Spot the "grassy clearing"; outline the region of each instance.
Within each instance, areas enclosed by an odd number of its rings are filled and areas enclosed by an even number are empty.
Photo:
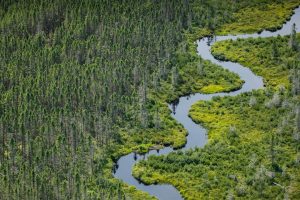
[[[170,145],[177,149],[186,143],[186,130],[171,117],[167,103],[174,101],[181,96],[197,92],[210,93],[229,91],[239,89],[243,83],[236,74],[222,68],[207,61],[203,61],[196,53],[195,45],[187,40],[180,45],[187,45],[185,49],[180,49],[176,54],[176,61],[178,69],[178,84],[176,85],[172,84],[172,76],[169,77],[167,81],[162,81],[160,90],[150,90],[148,95],[149,101],[150,118],[155,118],[157,113],[159,116],[159,127],[141,130],[136,129],[131,129],[129,134],[127,134],[129,130],[125,129],[122,135],[123,145],[115,155],[126,154],[133,151],[144,153],[148,151],[150,147],[159,145],[163,146]],[[202,67],[199,73],[198,63],[201,63]],[[194,36],[187,35],[187,37],[193,37]],[[201,33],[205,34],[206,32]]]
[[[154,146],[161,146],[170,145],[177,149],[186,143],[186,132],[181,125],[176,123],[170,116],[170,111],[167,106],[167,102],[171,102],[181,96],[197,92],[208,93],[224,92],[239,89],[243,83],[238,76],[216,65],[201,59],[196,52],[196,47],[195,43],[196,39],[211,35],[211,30],[194,28],[185,33],[185,40],[180,44],[171,64],[175,64],[178,71],[178,82],[175,86],[172,82],[172,72],[166,81],[161,82],[161,87],[159,91],[154,89],[149,92],[149,96],[150,102],[156,102],[147,106],[151,112],[149,113],[154,119],[156,110],[159,110],[160,126],[158,129],[154,128],[141,130],[130,129],[130,130],[125,129],[122,135],[123,145],[116,146],[112,152],[114,160],[120,156],[134,151],[144,153]],[[199,197],[205,198],[208,194],[212,198],[220,198],[223,190],[216,186],[213,190],[203,192],[199,192],[199,188],[205,178],[197,179],[191,171],[187,172],[178,172],[172,175],[163,172],[157,168],[153,169],[149,169],[138,165],[133,170],[134,176],[140,178],[144,182],[149,184],[156,183],[173,183],[187,199],[199,199]],[[153,198],[137,190],[131,186],[124,185],[125,191],[128,196],[134,199],[151,199]],[[244,136],[245,140],[260,141],[262,132],[257,130],[252,130],[250,134]],[[211,169],[207,171],[211,180],[215,176],[215,172]],[[217,138],[221,138],[220,134],[215,129],[214,133]],[[207,159],[209,159],[208,155],[211,149],[207,149]],[[216,156],[221,156],[222,152],[220,150]],[[226,125],[222,124],[222,128],[225,129]],[[219,148],[214,146],[212,149]],[[232,151],[229,148],[228,153]],[[282,19],[286,19],[285,15]],[[196,170],[199,167],[195,166]]]
[[[57,0],[46,3],[40,0],[28,0],[24,1],[1,1],[0,16],[0,139],[0,189],[0,199],[68,199],[123,199],[124,187],[126,199],[153,199],[148,195],[123,184],[112,177],[113,162],[122,155],[133,151],[146,152],[152,145],[170,145],[178,147],[184,144],[186,131],[170,117],[166,102],[171,101],[181,95],[199,91],[208,93],[231,90],[240,87],[242,83],[237,76],[216,66],[202,60],[196,55],[194,41],[199,37],[210,34],[216,27],[231,20],[234,9],[240,10],[245,6],[268,3],[274,0],[234,1],[230,0],[152,1],[117,1],[101,1],[87,0],[83,1]],[[187,32],[184,39],[183,29]],[[184,40],[178,48],[178,43]]]
[[[198,92],[207,93],[224,92],[238,89],[242,86],[243,82],[237,75],[233,73],[207,61],[202,60],[196,53],[196,45],[192,42],[194,38],[203,37],[209,34],[209,33],[206,29],[200,30],[193,30],[193,34],[189,33],[185,34],[186,40],[180,44],[180,48],[176,53],[174,62],[178,70],[178,82],[175,86],[172,82],[172,73],[167,80],[162,82],[159,90],[151,89],[148,94],[149,101],[148,108],[150,111],[150,119],[155,119],[158,115],[159,123],[159,127],[155,127],[155,125],[150,125],[154,128],[140,129],[123,129],[121,136],[121,145],[116,145],[107,153],[115,160],[121,156],[132,152],[145,153],[149,151],[149,149],[155,146],[157,147],[170,146],[177,148],[182,147],[186,142],[187,131],[171,117],[169,108],[167,103],[171,102],[184,95]],[[145,193],[137,190],[134,187],[123,184],[124,190],[127,196],[134,199],[154,199],[151,197]],[[109,162],[105,173],[108,178],[111,177],[111,169],[113,166],[113,162]],[[199,69],[199,64],[201,64],[201,69]]]
[[[225,92],[235,90],[241,87],[243,83],[236,75],[215,65],[201,59],[196,53],[196,49],[195,40],[205,36],[211,35],[211,31],[207,29],[197,28],[192,28],[184,34],[185,40],[179,46],[170,64],[176,66],[178,73],[178,83],[174,85],[171,74],[166,81],[161,81],[161,86],[159,91],[153,88],[149,91],[149,101],[148,106],[150,118],[154,119],[158,114],[159,118],[159,128],[151,128],[143,129],[125,128],[122,131],[120,144],[114,146],[108,150],[108,154],[113,159],[106,165],[105,174],[110,180],[118,182],[111,177],[111,168],[114,166],[112,160],[115,160],[121,156],[134,151],[144,153],[154,146],[161,146],[170,145],[176,148],[180,147],[186,143],[186,132],[181,125],[176,123],[170,116],[170,111],[167,106],[167,103],[172,101],[183,95],[197,92],[208,93]],[[187,185],[192,185],[187,183],[197,182],[197,180],[190,175],[185,174],[181,174],[183,179],[170,179],[167,177],[161,178],[160,174],[156,173],[157,178],[156,182],[176,182],[176,185],[183,188]],[[154,199],[145,193],[137,190],[134,187],[124,184],[123,187],[127,197],[134,199]],[[196,198],[198,194],[198,188],[185,189],[187,196]],[[198,68],[201,63],[201,69]],[[180,181],[185,179],[185,182]],[[218,189],[215,193],[218,194]]]
[[[153,156],[147,161],[143,161],[134,166],[133,175],[148,184],[161,183],[170,183],[176,187],[186,199],[219,199],[233,196],[240,199],[259,198],[269,198],[282,197],[288,193],[291,197],[299,196],[297,175],[299,172],[296,161],[297,155],[291,129],[293,121],[293,114],[289,114],[288,122],[286,128],[285,137],[276,138],[281,141],[276,147],[276,165],[271,161],[270,156],[271,139],[284,114],[290,113],[292,107],[268,108],[264,104],[272,100],[273,92],[258,91],[252,94],[245,94],[238,97],[227,97],[223,99],[218,98],[210,102],[200,102],[192,107],[190,115],[196,122],[201,123],[209,129],[210,143],[203,149],[199,149],[158,157]],[[172,84],[165,82],[161,93],[157,96],[164,101],[169,102],[184,94],[196,92],[212,93],[237,89],[241,86],[242,82],[233,75],[199,58],[196,54],[194,41],[198,38],[212,34],[209,30],[193,28],[193,34],[186,34],[187,41],[182,43],[176,55],[180,77],[180,83],[174,92]],[[274,39],[238,41],[236,45],[241,49],[234,51],[232,42],[217,43],[213,50],[216,56],[220,52],[224,58],[239,62],[252,69],[256,73],[264,77],[267,86],[274,87],[282,85],[289,89],[288,68],[285,64],[295,59],[296,53],[287,48],[287,38],[276,38],[276,44],[278,59],[274,60],[272,44]],[[284,5],[275,4],[268,6],[267,12],[270,16],[256,27],[245,23],[252,9],[247,9],[244,13],[236,16],[246,19],[239,22],[247,25],[235,24],[231,25],[241,28],[229,33],[251,32],[259,31],[265,28],[276,29],[292,14],[292,9],[296,7],[299,3],[292,1]],[[280,187],[272,185],[272,181],[276,181],[286,186],[290,185],[290,189],[285,191]],[[260,16],[265,15],[266,11],[257,9],[256,15]],[[231,55],[240,55],[235,60],[224,53],[235,52]],[[275,22],[271,13],[280,10]],[[166,108],[164,119],[172,121]],[[221,34],[226,34],[233,28],[228,26]],[[255,97],[255,106],[250,106],[249,102]],[[202,72],[198,67],[199,63],[203,64]],[[184,142],[185,138],[179,137],[178,141]],[[268,175],[275,173],[275,178]],[[281,95],[282,104],[285,97]],[[182,128],[182,133],[186,134]],[[219,77],[218,81],[215,77]]]
[[[211,101],[201,101],[192,106],[190,116],[194,121],[203,125],[209,130],[209,143],[202,149],[196,149],[185,152],[172,153],[165,156],[152,156],[146,161],[139,162],[134,168],[133,172],[134,176],[149,184],[158,183],[168,183],[174,185],[186,199],[223,199],[227,198],[246,199],[281,199],[285,197],[300,199],[299,164],[299,142],[296,137],[299,118],[295,111],[296,105],[299,105],[299,96],[292,96],[290,92],[291,88],[289,77],[290,68],[299,67],[298,59],[299,53],[288,48],[288,37],[278,37],[257,40],[253,39],[219,42],[213,49],[213,53],[219,58],[238,62],[250,68],[256,73],[264,77],[268,89],[247,93],[234,97],[215,98]]]
[[[300,2],[297,0],[290,0],[282,2],[275,2],[271,4],[266,4],[258,5],[254,7],[247,7],[235,13],[233,17],[234,18],[233,23],[228,23],[221,26],[217,29],[216,34],[221,35],[233,34],[250,33],[260,32],[264,30],[269,30],[273,31],[279,29],[286,20],[288,20],[293,13],[293,9],[299,6]]]
[[[296,192],[299,184],[296,180],[299,169],[297,162],[297,149],[299,145],[293,137],[293,132],[294,114],[291,107],[285,107],[286,103],[284,94],[280,95],[280,103],[271,107],[265,105],[273,99],[273,92],[258,91],[253,93],[244,94],[237,97],[232,97],[218,98],[208,102],[202,101],[194,105],[191,110],[190,114],[194,121],[202,124],[209,129],[209,133],[210,143],[205,148],[192,150],[185,152],[173,153],[166,156],[152,157],[147,161],[143,161],[134,167],[134,175],[147,183],[170,183],[178,188],[182,195],[187,199],[223,199],[230,195],[240,199],[259,198],[263,199],[267,198],[272,199],[285,196],[286,191],[271,183],[275,182],[285,186],[290,186],[294,192],[287,193],[291,196],[296,196],[300,194]],[[249,106],[250,98],[255,98],[255,105]],[[280,132],[277,127],[280,126],[284,131]],[[282,122],[285,117],[286,122]],[[275,152],[274,155],[269,152]],[[282,123],[286,125],[281,126]]]
[[[167,106],[166,102],[170,102],[183,95],[197,92],[210,93],[235,90],[241,87],[242,81],[234,74],[217,66],[203,60],[196,54],[196,48],[194,41],[197,39],[211,34],[210,30],[193,28],[193,30],[185,34],[185,41],[180,44],[178,49],[171,64],[175,64],[178,71],[178,82],[175,86],[172,82],[172,75],[165,81],[161,82],[161,89],[158,91],[154,89],[149,92],[149,103],[150,116],[154,118],[157,110],[159,111],[160,127],[140,130],[136,129],[123,129],[124,134],[121,135],[122,145],[117,145],[108,152],[114,160],[123,155],[135,151],[142,153],[148,151],[150,147],[157,146],[170,145],[177,148],[183,145],[186,140],[186,132],[181,125],[176,123],[170,116],[170,111]],[[214,189],[203,192],[198,191],[204,187],[210,187],[217,174],[213,169],[206,168],[207,170],[200,179],[194,176],[190,168],[184,172],[178,172],[172,175],[163,172],[157,168],[153,169],[146,168],[143,166],[139,165],[134,168],[133,174],[147,183],[171,183],[177,187],[184,195],[188,199],[195,199],[204,198],[208,195],[212,198],[219,198],[226,188],[220,189],[219,185],[215,185]],[[183,157],[190,156],[194,157],[205,154],[208,160],[211,158],[211,151],[220,150],[215,154],[216,158],[221,157],[225,150],[230,156],[231,149],[226,149],[226,144],[221,144],[222,148],[218,148],[218,143],[204,150],[204,153],[197,152],[191,152]],[[134,199],[155,199],[145,193],[137,190],[134,187],[123,184],[127,197]],[[257,142],[261,140],[260,136],[262,132],[257,130],[252,130],[250,134],[244,136],[245,139]],[[106,176],[111,177],[112,161],[107,165]],[[224,157],[225,164],[219,167],[228,166],[228,157]],[[197,171],[198,166],[191,167]],[[221,134],[216,133],[216,139]],[[199,71],[199,62],[202,67]],[[202,186],[204,181],[207,186]],[[234,162],[243,162],[238,160]],[[227,180],[224,184],[228,184]],[[174,161],[179,161],[174,158]]]
[[[260,76],[264,77],[264,81],[267,86],[274,87],[283,86],[288,88],[290,87],[289,78],[289,69],[293,68],[294,64],[293,62],[299,55],[297,52],[292,50],[288,45],[289,37],[277,37],[279,38],[253,39],[240,40],[234,41],[230,40],[218,42],[212,47],[212,51],[213,55],[219,59],[224,60],[228,60],[240,63],[245,66],[250,68],[253,72]],[[300,34],[298,34],[298,39],[300,38]]]

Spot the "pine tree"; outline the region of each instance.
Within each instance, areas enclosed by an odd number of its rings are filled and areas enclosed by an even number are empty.
[[[176,67],[173,67],[172,70],[172,84],[174,91],[175,89],[178,84],[178,80],[179,76],[178,71]]]
[[[256,100],[255,96],[251,96],[250,100],[249,101],[249,106],[252,107],[256,105],[257,104],[257,100]]]
[[[146,107],[147,101],[147,89],[146,80],[144,79],[142,86],[141,84],[139,90],[140,106],[140,120],[143,128],[149,127],[148,126],[148,112]]]
[[[292,76],[291,74],[292,82],[292,92],[294,96],[299,95],[300,93],[300,70],[296,69],[295,67],[292,71]]]
[[[296,36],[296,25],[295,22],[292,26],[292,30],[290,36],[289,43],[289,47],[295,51],[298,49],[298,46],[296,38],[297,34]]]
[[[294,108],[295,114],[295,119],[294,134],[294,138],[297,142],[300,141],[300,106],[295,106],[295,110]]]
[[[278,47],[275,41],[273,41],[272,44],[272,57],[277,63],[279,55]]]
[[[198,65],[197,66],[197,71],[199,75],[199,76],[203,76],[204,74],[203,64],[202,61],[199,61]]]
[[[275,138],[273,134],[272,134],[271,138],[270,147],[270,155],[271,161],[273,168],[275,165]]]

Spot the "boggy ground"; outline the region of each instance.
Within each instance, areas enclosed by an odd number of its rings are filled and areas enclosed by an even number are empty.
[[[209,143],[202,149],[197,149],[184,152],[172,153],[166,156],[154,156],[135,165],[133,175],[148,184],[159,183],[169,183],[175,186],[181,193],[185,199],[214,199],[229,198],[254,199],[279,198],[288,197],[295,199],[299,198],[299,159],[297,135],[299,119],[296,108],[299,103],[299,96],[291,94],[293,79],[295,71],[290,69],[299,68],[297,61],[298,52],[288,47],[288,37],[278,37],[263,39],[251,39],[216,43],[213,49],[214,55],[219,58],[238,62],[250,68],[256,73],[264,77],[267,89],[244,94],[234,97],[216,98],[208,102],[201,101],[192,107],[190,115],[194,121],[203,124],[209,131]]]

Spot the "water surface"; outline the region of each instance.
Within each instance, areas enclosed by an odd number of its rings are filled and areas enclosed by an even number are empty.
[[[193,104],[200,100],[209,100],[216,96],[235,96],[242,93],[263,88],[264,86],[262,77],[256,75],[249,69],[237,63],[217,60],[211,53],[211,46],[214,42],[231,39],[236,40],[239,38],[255,38],[262,37],[262,38],[275,36],[279,35],[283,36],[291,34],[292,26],[295,22],[296,27],[300,27],[300,8],[296,8],[294,14],[288,22],[284,24],[280,30],[274,32],[264,31],[261,33],[236,35],[218,36],[214,38],[209,38],[207,37],[197,41],[197,51],[199,56],[223,67],[239,75],[240,79],[244,80],[244,83],[241,89],[233,92],[225,93],[205,94],[197,93],[192,95],[180,97],[176,105],[169,104],[169,108],[173,111],[171,116],[185,127],[184,128],[188,130],[187,143],[181,150],[185,150],[197,147],[202,147],[208,142],[207,134],[207,130],[200,125],[193,122],[188,116],[189,110]],[[150,155],[164,155],[174,151],[171,147],[166,147],[158,151],[156,150],[151,150],[145,155],[140,155],[132,153],[120,158],[117,163],[118,168],[114,171],[114,176],[128,184],[134,186],[138,189],[147,192],[161,200],[181,200],[183,199],[177,189],[171,185],[164,184],[160,185],[146,185],[140,182],[132,176],[132,168],[134,164],[140,160],[145,159]]]

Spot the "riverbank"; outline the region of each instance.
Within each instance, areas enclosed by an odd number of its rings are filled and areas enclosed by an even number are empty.
[[[203,177],[205,180],[205,173],[200,172],[199,169],[203,167],[203,162],[207,162],[201,158],[204,156],[201,154],[193,154],[193,152],[188,152],[187,154],[183,153],[179,153],[168,156],[154,157],[150,157],[148,161],[143,161],[138,164],[134,169],[134,175],[149,184],[152,183],[171,183],[177,187],[181,192],[185,198],[190,199],[196,199],[202,196],[203,198],[208,197],[207,195],[211,194],[222,195],[220,194],[233,195],[237,195],[237,192],[233,190],[228,192],[228,187],[224,187],[225,191],[209,189],[209,193],[204,192],[202,193],[197,192],[202,189],[198,189],[194,188],[196,186],[203,185]],[[208,119],[212,121],[206,121],[207,124],[214,122],[218,122],[214,127],[219,127],[229,129],[232,124],[232,129],[229,134],[228,138],[235,138],[238,133],[234,133],[236,130],[235,123],[239,123],[239,119],[243,119],[243,116],[236,116],[234,117],[227,114],[223,111],[220,112],[217,108],[212,110],[210,103],[206,105],[210,105],[208,108],[209,111],[216,112],[217,115],[210,116]],[[227,141],[219,134],[225,131],[220,129],[216,131],[217,135],[212,135],[213,141],[215,141],[210,144],[213,146],[223,143],[221,141]],[[230,159],[226,156],[221,156],[225,151],[230,155],[231,150],[227,151],[226,149],[228,144],[225,142],[223,147],[219,146],[221,150],[224,150],[224,152],[220,151],[215,155],[225,158],[224,161]],[[225,172],[221,177],[222,177],[221,185],[224,179],[225,186],[229,182],[235,182],[236,178],[236,175],[227,174],[232,181],[226,181],[227,177],[223,175],[229,172]],[[203,117],[196,115],[200,113],[200,109],[202,113],[203,107],[200,107],[198,111],[191,111],[191,115],[195,121],[200,118],[202,119]],[[217,120],[213,120],[219,115],[223,116],[223,113],[227,118],[228,116],[226,125],[221,125],[222,119]],[[259,139],[258,135],[262,134],[262,132],[254,131],[252,136],[248,136],[250,141],[252,137],[256,139]],[[277,190],[276,187],[272,187],[272,190],[265,193],[268,195],[272,194],[275,192],[283,192]],[[187,161],[191,155],[193,155],[201,160],[192,159],[191,163]],[[247,105],[243,102],[239,107],[237,102],[236,107],[231,109],[242,108]],[[195,181],[195,174],[203,174],[197,179],[201,182]],[[264,98],[258,91],[257,97],[253,97],[259,99]],[[203,151],[215,149],[208,146],[206,146]],[[217,189],[222,188],[220,185],[216,184],[213,188]],[[220,175],[215,174],[212,172],[215,175],[211,175],[212,180]],[[274,113],[262,109],[262,113],[269,112],[269,114],[274,114]],[[264,101],[270,101],[273,99],[271,97],[267,97]],[[255,116],[254,121],[250,121],[251,127],[255,124]],[[273,122],[270,125],[274,122],[273,116],[272,115],[269,122]],[[250,100],[251,95],[247,94],[248,98],[247,101],[251,101]],[[247,149],[244,145],[241,152],[243,152]],[[209,155],[214,159],[215,158],[214,153]],[[265,170],[265,168],[259,168],[259,167],[255,170]],[[260,106],[264,107],[266,105],[259,102]],[[246,110],[240,110],[243,111],[239,114],[245,114]],[[243,95],[233,98],[237,99],[241,98]],[[214,101],[221,101],[219,97]],[[216,161],[214,166],[217,167],[217,161],[220,157]],[[221,198],[221,196],[215,196],[215,198]],[[201,152],[201,150],[197,149],[196,152]],[[264,176],[266,171],[264,171],[262,176]],[[265,123],[267,123],[268,119],[267,117]],[[245,129],[241,132],[247,132]],[[207,191],[204,186],[203,190]],[[211,187],[211,183],[207,186]],[[262,148],[265,149],[265,148],[262,144]],[[211,130],[209,135],[211,136]],[[232,153],[238,153],[233,151]],[[233,158],[237,158],[234,155]],[[241,162],[245,164],[245,161]],[[195,163],[194,167],[192,163]],[[284,93],[287,95],[289,93]],[[228,97],[227,99],[232,97]]]

